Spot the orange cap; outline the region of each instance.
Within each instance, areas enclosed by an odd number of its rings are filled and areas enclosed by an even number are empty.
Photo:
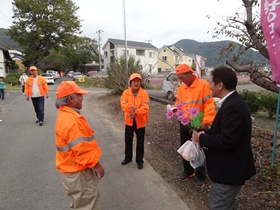
[[[175,69],[176,74],[180,74],[189,72],[193,72],[194,71],[190,68],[191,67],[186,64],[179,64]]]
[[[68,96],[75,93],[84,95],[85,94],[89,93],[89,91],[81,89],[74,81],[63,81],[58,87],[56,92],[57,98],[62,98],[66,96]]]
[[[141,80],[142,80],[142,79],[141,75],[137,73],[133,73],[133,75],[132,73],[129,79],[130,83],[133,79],[138,78]]]
[[[32,71],[37,71],[37,67],[35,66],[31,66],[29,70]]]

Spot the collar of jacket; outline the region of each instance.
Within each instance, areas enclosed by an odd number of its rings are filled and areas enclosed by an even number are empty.
[[[190,88],[194,88],[198,86],[199,78],[194,75],[195,78],[193,82],[190,87],[184,83],[181,83],[185,86],[182,86],[186,89]]]
[[[77,117],[78,117],[82,116],[80,114],[80,110],[76,109],[66,106],[62,106],[58,109],[61,111],[63,111],[71,113],[75,115],[77,115]]]

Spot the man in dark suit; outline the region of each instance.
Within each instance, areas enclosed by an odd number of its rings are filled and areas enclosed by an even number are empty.
[[[195,142],[199,142],[201,147],[205,148],[206,159],[206,163],[208,174],[211,180],[210,207],[211,210],[230,210],[236,208],[236,197],[245,181],[251,178],[256,173],[251,146],[251,129],[252,129],[250,113],[247,106],[242,99],[236,90],[237,80],[236,73],[231,69],[224,66],[216,67],[211,73],[210,80],[210,87],[212,91],[213,97],[217,97],[221,99],[218,105],[219,109],[217,113],[210,129],[204,132],[194,132],[192,140]]]

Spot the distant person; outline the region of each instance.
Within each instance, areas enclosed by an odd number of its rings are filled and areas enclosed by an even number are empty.
[[[182,83],[177,90],[177,96],[176,105],[183,104],[182,111],[185,111],[191,108],[196,108],[204,114],[202,121],[198,129],[201,130],[207,130],[212,123],[215,115],[215,107],[214,102],[210,88],[210,86],[208,82],[197,77],[192,69],[186,64],[181,64],[176,67],[175,72],[178,78]],[[195,169],[190,165],[190,162],[183,159],[183,163],[184,169],[183,173],[180,175],[179,180],[182,181],[186,181],[191,178],[195,176],[195,185],[198,187],[205,187],[205,182],[204,165],[201,166]],[[183,145],[187,140],[191,140],[192,132],[188,125],[183,125],[180,121],[180,133],[181,145]]]
[[[100,159],[102,152],[95,138],[95,133],[90,127],[85,117],[81,115],[80,111],[82,108],[83,95],[88,93],[88,91],[81,89],[74,81],[63,81],[58,87],[56,93],[57,97],[56,106],[59,110],[57,118],[55,131],[56,135],[56,167],[61,172],[62,182],[63,185],[71,202],[70,209],[91,210],[100,210],[100,194],[98,186],[99,179],[103,177],[105,172],[103,167],[100,163]]]
[[[60,71],[60,76],[61,78],[64,77],[64,72],[62,71]]]
[[[137,141],[136,148],[136,161],[138,169],[142,169],[144,161],[143,162],[144,152],[144,145],[145,127],[148,119],[149,103],[149,96],[147,92],[141,88],[141,82],[142,78],[140,74],[136,73],[131,74],[129,81],[130,83],[130,88],[126,89],[122,94],[120,102],[121,103],[121,107],[124,113],[125,125],[125,157],[121,164],[125,165],[132,161],[133,155],[133,141],[134,131],[136,134]]]
[[[210,129],[206,131],[194,132],[193,139],[194,142],[199,142],[200,146],[205,148],[206,160],[206,165],[209,176],[211,180],[210,205],[210,210],[230,210],[237,209],[235,201],[236,197],[245,181],[251,178],[256,172],[251,145],[251,133],[252,127],[249,109],[236,90],[237,82],[237,77],[235,72],[231,69],[224,66],[215,68],[211,73],[210,80],[210,86],[213,96],[221,99],[218,104],[219,109]]]
[[[27,79],[25,86],[26,98],[27,102],[31,98],[37,118],[36,123],[39,123],[39,126],[43,126],[44,122],[44,105],[45,95],[47,99],[48,97],[48,86],[46,80],[42,76],[38,75],[37,67],[33,66],[30,67],[30,72],[31,76]]]
[[[1,78],[0,76],[0,99],[5,100],[5,83],[2,76]]]
[[[28,78],[28,77],[25,72],[23,72],[19,79],[19,81],[22,87],[22,93],[25,94],[25,84]]]

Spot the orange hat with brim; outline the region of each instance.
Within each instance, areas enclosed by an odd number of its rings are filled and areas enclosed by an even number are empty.
[[[192,72],[194,71],[190,68],[191,67],[186,64],[179,64],[175,69],[175,73],[178,74],[186,73],[188,72]]]
[[[89,93],[89,91],[81,89],[74,81],[63,81],[58,87],[56,92],[57,98],[62,98],[66,96],[68,96],[75,93],[77,94],[81,94],[83,95]]]
[[[35,66],[31,66],[29,70],[30,71],[37,71],[37,67]]]

